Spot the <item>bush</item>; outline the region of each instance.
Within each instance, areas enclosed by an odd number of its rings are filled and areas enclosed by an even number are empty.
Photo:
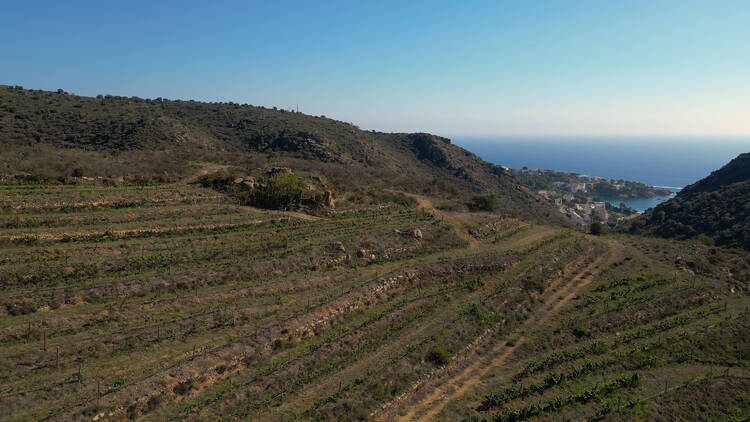
[[[600,222],[595,222],[591,224],[590,229],[590,234],[595,235],[602,235],[606,233],[606,228],[604,224]]]
[[[499,201],[497,197],[493,195],[490,194],[486,195],[482,195],[474,196],[471,202],[467,204],[468,208],[472,211],[486,211],[491,212],[496,211],[499,207]]]
[[[73,178],[74,177],[82,177],[84,176],[84,172],[83,169],[79,168],[74,168],[76,169],[73,169],[71,174]]]
[[[190,393],[190,392],[193,388],[196,382],[192,379],[188,379],[188,380],[178,383],[173,389],[174,392],[179,395],[185,395]]]
[[[163,401],[163,397],[162,396],[157,394],[158,395],[151,396],[148,401],[146,407],[146,412],[150,412],[160,407]]]
[[[254,197],[255,204],[265,208],[274,209],[287,210],[295,208],[301,205],[306,188],[304,182],[297,176],[293,174],[281,173],[272,176],[265,185],[260,186],[256,191]]]
[[[451,355],[450,351],[443,346],[434,346],[427,355],[427,360],[432,363],[438,366],[442,366],[450,363],[451,359]]]
[[[695,239],[704,244],[708,246],[714,246],[715,242],[712,238],[704,234],[702,234],[697,236],[696,235]]]

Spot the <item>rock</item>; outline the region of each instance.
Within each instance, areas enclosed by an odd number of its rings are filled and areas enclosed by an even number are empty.
[[[361,249],[357,251],[357,256],[361,258],[363,258],[367,256],[368,255],[368,251],[365,249]]]
[[[245,179],[241,178],[237,177],[239,178],[235,178],[233,181],[234,184],[241,184],[244,180]]]
[[[346,249],[342,242],[334,242],[333,246],[334,246],[335,249],[342,252],[346,252]]]
[[[248,177],[246,177],[242,182],[242,184],[248,188],[253,189],[257,187],[257,184],[254,178]]]
[[[324,194],[324,203],[326,207],[330,208],[335,209],[335,197],[334,192],[330,190],[326,190]]]
[[[291,168],[281,167],[275,167],[270,169],[267,173],[268,175],[272,176],[278,174],[293,174],[293,170]]]
[[[421,240],[423,237],[423,235],[420,229],[414,229],[412,233],[413,237],[416,239]]]

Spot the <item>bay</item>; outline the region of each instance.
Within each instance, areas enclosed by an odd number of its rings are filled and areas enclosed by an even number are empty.
[[[527,167],[569,172],[639,182],[654,186],[669,188],[674,192],[704,177],[722,166],[741,153],[750,151],[750,136],[609,136],[530,136],[454,137],[452,142],[473,152],[488,161],[513,168]],[[624,199],[618,198],[605,198],[608,202],[618,205],[621,201],[635,209],[642,211],[670,198],[666,197]]]

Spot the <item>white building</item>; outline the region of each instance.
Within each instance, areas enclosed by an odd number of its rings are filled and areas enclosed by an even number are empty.
[[[571,192],[575,193],[580,192],[586,192],[587,188],[586,183],[572,183],[571,185],[570,183],[570,188]]]

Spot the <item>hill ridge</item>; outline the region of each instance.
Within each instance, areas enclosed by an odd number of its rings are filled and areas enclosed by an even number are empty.
[[[714,243],[719,246],[738,247],[750,250],[750,153],[743,153],[706,177],[684,188],[673,198],[647,211],[640,217],[632,222],[628,229],[632,233],[684,239],[698,237],[709,243]]]
[[[279,166],[325,176],[342,192],[371,187],[398,190],[468,202],[473,195],[490,194],[497,196],[502,209],[542,221],[563,223],[564,218],[500,166],[488,162],[452,143],[447,138],[425,133],[386,133],[361,130],[354,125],[320,116],[231,102],[209,103],[195,101],[106,96],[88,97],[72,95],[60,90],[55,92],[0,86],[0,143],[5,148],[0,154],[0,174],[30,174],[47,180],[68,177],[75,168],[81,168],[80,174],[96,177],[126,176],[140,173],[147,180],[172,181],[198,171],[194,163],[205,162],[248,168]]]

